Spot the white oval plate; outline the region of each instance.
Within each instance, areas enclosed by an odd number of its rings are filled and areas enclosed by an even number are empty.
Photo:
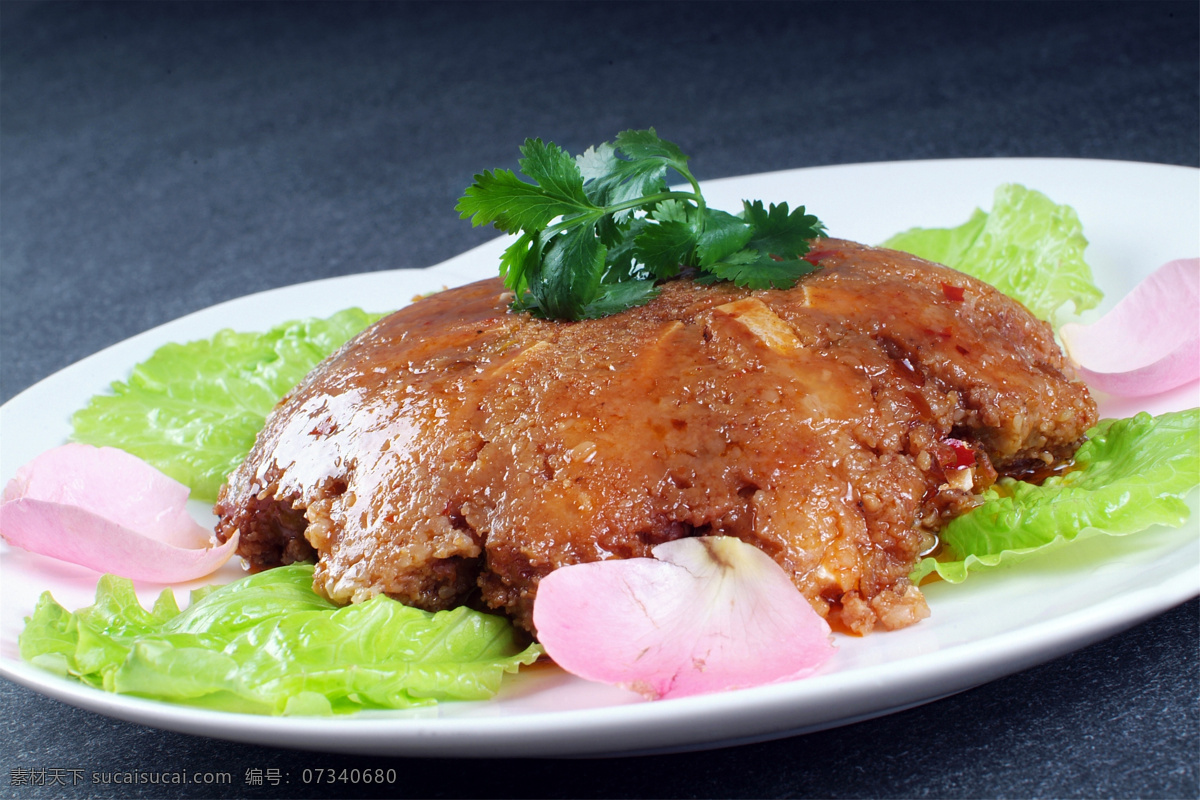
[[[160,728],[248,742],[356,753],[470,757],[592,755],[692,749],[761,740],[836,726],[921,704],[1045,661],[1105,637],[1200,594],[1200,526],[1195,514],[1182,529],[1157,529],[1126,538],[1097,537],[1013,568],[976,575],[962,585],[935,584],[925,588],[933,616],[915,627],[859,639],[838,635],[839,652],[819,675],[806,680],[721,694],[649,703],[626,691],[582,681],[551,667],[535,667],[514,677],[493,701],[335,718],[272,718],[200,710],[93,690],[35,669],[19,660],[16,637],[41,592],[49,589],[70,609],[92,603],[97,573],[0,545],[4,600],[0,622],[0,674],[37,691],[95,712]],[[743,197],[804,204],[825,221],[832,235],[872,243],[913,226],[948,226],[963,223],[975,207],[990,208],[993,191],[1003,182],[1021,182],[1077,209],[1091,244],[1087,256],[1107,297],[1103,311],[1161,263],[1200,253],[1200,171],[1183,167],[1089,160],[989,159],[866,164],[805,169],[712,181],[704,186],[711,206],[737,210]],[[382,311],[407,303],[413,295],[493,275],[504,241],[495,240],[430,269],[374,273],[317,281],[240,298],[163,325],[89,357],[37,384],[0,408],[0,480],[7,481],[21,464],[68,438],[70,414],[166,342],[208,337],[222,327],[254,331],[293,318],[329,314],[351,305]],[[1194,384],[1138,404],[1101,399],[1104,414],[1123,417],[1143,408],[1154,412],[1200,405],[1200,385]],[[228,566],[211,579],[220,583],[240,576],[238,567]],[[148,604],[162,587],[143,585],[138,592]],[[213,520],[206,507],[192,507],[202,521]]]

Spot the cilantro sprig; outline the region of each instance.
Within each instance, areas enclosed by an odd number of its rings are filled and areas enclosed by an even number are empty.
[[[787,288],[816,267],[803,259],[810,240],[824,233],[824,225],[801,206],[791,211],[787,205],[745,201],[739,215],[709,208],[687,163],[689,159],[675,144],[659,138],[653,128],[621,132],[613,144],[603,143],[575,157],[553,143],[528,138],[521,148],[520,171],[531,183],[509,170],[490,170],[476,175],[455,208],[475,226],[490,224],[517,237],[501,257],[500,273],[515,296],[513,307],[546,318],[575,320],[604,317],[650,301],[657,293],[656,283],[676,277],[686,268],[702,282],[728,281],[752,289]],[[667,177],[673,172],[685,180],[691,190],[669,190]]]

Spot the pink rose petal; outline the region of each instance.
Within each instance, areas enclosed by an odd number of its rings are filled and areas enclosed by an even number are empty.
[[[1069,355],[1079,365],[1081,375],[1091,387],[1110,394],[1134,397],[1158,394],[1200,378],[1200,259],[1181,259],[1166,263],[1143,281],[1105,316],[1090,325],[1065,324],[1060,332]]]
[[[210,534],[192,519],[185,508],[189,490],[136,457],[115,448],[70,444],[48,451],[22,467],[0,495],[0,535],[12,545],[44,555],[129,578],[162,583],[182,582],[208,575],[226,562],[236,550],[237,536],[219,547],[211,547]]]
[[[675,697],[760,685],[809,676],[834,653],[828,624],[816,613],[777,563],[757,548],[732,537],[700,537],[667,542],[653,549],[654,557],[587,563],[560,568],[540,581],[533,617],[541,644],[560,667],[583,678],[630,688],[651,699]]]

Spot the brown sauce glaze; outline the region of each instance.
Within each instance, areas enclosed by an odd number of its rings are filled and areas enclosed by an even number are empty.
[[[494,279],[432,295],[379,322],[315,369],[275,410],[245,463],[231,476],[216,507],[222,540],[241,530],[241,552],[257,569],[305,557],[317,557],[316,588],[337,602],[358,602],[381,592],[426,609],[447,608],[473,597],[529,629],[538,580],[561,565],[649,555],[654,544],[684,535],[732,535],[757,545],[780,563],[815,608],[856,633],[911,624],[929,613],[921,594],[905,577],[944,519],[971,506],[974,495],[1011,466],[1066,459],[1096,416],[1085,386],[1074,379],[1047,326],[989,286],[911,256],[843,241],[816,242],[822,268],[789,291],[754,291],[673,280],[650,305],[598,320],[576,323],[548,322],[509,312],[503,286]],[[936,454],[951,435],[979,453],[980,467],[952,486]],[[297,543],[297,515],[305,519],[304,541]]]

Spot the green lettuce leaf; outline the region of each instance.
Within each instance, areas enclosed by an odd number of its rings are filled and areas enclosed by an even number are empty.
[[[72,417],[73,439],[82,443],[119,448],[136,455],[192,489],[192,498],[212,502],[226,476],[245,458],[272,407],[319,362],[368,325],[382,317],[352,307],[328,318],[289,322],[262,333],[241,333],[223,329],[210,339],[183,344],[166,344],[133,370],[128,382],[114,382],[111,394],[98,395]]]
[[[506,619],[465,608],[433,613],[407,607],[383,595],[361,604],[338,608],[312,591],[313,565],[297,564],[270,570],[218,588],[193,593],[191,605],[181,613],[168,589],[149,612],[139,604],[131,581],[106,574],[98,584],[95,605],[71,613],[45,593],[18,640],[22,657],[34,664],[108,691],[219,709],[262,714],[328,714],[370,709],[397,709],[449,699],[480,700],[494,696],[504,675],[536,661],[542,651],[539,645],[526,645]]]
[[[1200,483],[1200,408],[1152,417],[1145,412],[1124,420],[1104,420],[1088,432],[1088,439],[1076,453],[1074,470],[1036,485],[1005,478],[984,494],[984,504],[948,523],[940,535],[959,560],[941,561],[925,557],[911,576],[914,583],[932,572],[955,584],[965,579],[970,570],[1012,563],[1064,543],[1098,534],[1125,535],[1157,525],[1178,526],[1188,519],[1189,509],[1183,498]]]
[[[956,228],[914,228],[891,237],[882,246],[903,251],[952,267],[989,283],[1022,303],[1036,316],[1054,322],[1065,304],[1072,303],[1076,313],[1098,306],[1103,294],[1093,282],[1091,270],[1082,257],[1087,244],[1076,212],[1068,206],[1056,204],[1043,194],[1016,184],[997,187],[991,213],[977,209],[966,223]]]

